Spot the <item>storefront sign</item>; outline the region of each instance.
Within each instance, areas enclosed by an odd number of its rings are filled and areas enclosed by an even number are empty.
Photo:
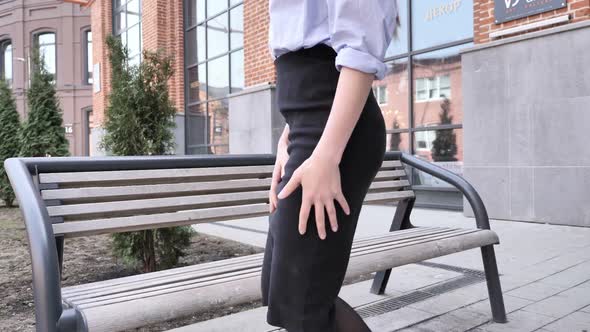
[[[560,8],[567,7],[566,0],[495,0],[495,23],[497,24],[536,14],[545,12]]]
[[[441,16],[448,15],[457,11],[461,5],[462,0],[453,0],[434,7],[428,8],[425,17],[425,21],[430,21],[436,18]]]

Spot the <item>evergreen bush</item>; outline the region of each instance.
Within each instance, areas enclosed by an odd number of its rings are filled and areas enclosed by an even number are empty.
[[[172,58],[160,52],[143,51],[143,61],[137,66],[130,66],[127,60],[128,53],[118,38],[109,35],[107,42],[112,75],[109,102],[105,115],[103,126],[105,133],[100,146],[110,154],[124,156],[151,155],[162,155],[171,153],[174,148],[174,140],[173,129],[175,125],[174,117],[177,112],[169,96],[168,81],[173,74]],[[129,263],[140,263],[143,267],[143,271],[148,272],[172,267],[177,265],[179,258],[184,255],[183,250],[189,246],[193,231],[191,226],[178,227],[113,234],[114,253]]]
[[[4,168],[4,161],[9,158],[18,156],[20,149],[19,143],[20,121],[16,106],[15,100],[13,97],[12,92],[8,85],[4,80],[0,80],[0,199],[4,201],[6,207],[12,207],[15,198],[14,193]]]

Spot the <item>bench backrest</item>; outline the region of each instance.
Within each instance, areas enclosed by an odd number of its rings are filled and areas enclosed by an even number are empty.
[[[273,165],[253,165],[249,166],[204,167],[107,171],[89,171],[42,173],[38,175],[42,198],[46,204],[48,213],[52,220],[54,233],[58,236],[73,237],[175,226],[268,215],[268,195]],[[366,197],[365,203],[391,202],[414,197],[403,166],[398,160],[386,160],[383,164]]]

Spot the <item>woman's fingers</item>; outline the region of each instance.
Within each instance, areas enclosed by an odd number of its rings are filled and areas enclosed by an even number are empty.
[[[276,190],[278,183],[280,179],[280,172],[281,166],[278,164],[276,164],[273,170],[272,178],[269,193],[269,212],[272,213],[276,208],[278,201]]]
[[[303,198],[300,210],[299,219],[298,229],[300,234],[303,235],[306,233],[307,224],[311,207],[311,203],[309,199],[307,199]]]
[[[336,232],[338,228],[338,224],[337,219],[336,212],[334,204],[333,199],[326,202],[325,208],[328,215],[331,227],[334,233],[335,232]]]
[[[346,199],[342,193],[343,192],[339,192],[336,196],[335,198],[338,202],[342,208],[344,212],[348,215],[350,215],[350,208],[346,200]]]
[[[296,171],[295,169],[291,178],[283,188],[278,195],[278,199],[282,199],[290,195],[299,185],[301,180],[300,174],[297,169]]]
[[[326,238],[325,217],[324,206],[322,202],[317,200],[314,204],[315,215],[316,219],[316,224],[319,236],[322,240]]]

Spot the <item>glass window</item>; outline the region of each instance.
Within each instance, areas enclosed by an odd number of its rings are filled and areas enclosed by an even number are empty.
[[[228,23],[228,13],[223,14],[218,16],[207,22],[207,53],[208,59],[219,55],[228,52],[228,40],[229,36]]]
[[[243,90],[244,86],[243,14],[243,0],[185,0],[185,51],[187,84],[185,88],[187,97],[186,113],[190,116],[198,109],[203,125],[197,119],[186,119],[186,130],[191,137],[204,137],[202,141],[193,140],[187,143],[187,154],[213,153],[217,154],[229,152],[228,109],[228,95]]]
[[[418,50],[450,42],[473,38],[473,0],[421,0],[419,1],[411,1],[412,11],[412,46],[413,50]]]
[[[380,105],[385,121],[387,130],[402,129],[406,129],[410,124],[409,120],[408,93],[408,58],[403,58],[388,63],[389,69],[388,73],[384,79],[379,81],[375,81],[373,86],[375,95]]]
[[[215,154],[225,154],[229,153],[229,141],[228,98],[209,102],[209,121],[210,125],[208,129],[209,137],[209,141],[211,144],[211,152]]]
[[[141,0],[113,0],[113,34],[121,39],[122,43],[128,50],[129,64],[134,65],[139,64],[141,60],[142,42],[141,13]]]
[[[12,84],[13,74],[13,50],[11,41],[4,41],[0,43],[0,78],[6,81],[10,85]]]
[[[408,52],[408,36],[409,38],[408,9],[407,0],[398,0],[398,6],[400,22],[396,35],[391,42],[386,52],[385,58],[387,58],[402,54]]]
[[[230,45],[231,49],[240,48],[238,47],[243,47],[243,37],[244,33],[243,22],[243,5],[241,5],[236,7],[230,11]]]
[[[224,56],[208,62],[208,94],[210,99],[218,98],[222,98],[229,94],[229,62],[228,56]]]
[[[402,151],[408,153],[410,152],[410,134],[407,132],[403,132],[395,131],[387,134],[386,139],[386,147],[387,151]]]
[[[415,84],[415,93],[413,109],[414,113],[415,127],[422,127],[434,124],[461,124],[463,115],[461,92],[461,57],[459,53],[460,49],[465,46],[448,48],[415,56],[413,63],[413,73]]]
[[[207,6],[206,11],[208,19],[209,18],[227,9],[228,2],[225,0],[207,0]]]
[[[85,70],[85,81],[88,85],[93,83],[92,69],[93,71],[92,48],[92,32],[87,30],[84,34],[86,41],[86,47],[84,53],[86,60],[84,61],[85,65],[84,64]]]
[[[231,93],[238,92],[244,89],[244,53],[243,48],[242,50],[232,53],[230,58],[231,64],[230,63],[231,69]]]
[[[444,168],[460,175],[463,175],[463,148],[462,129],[459,128],[455,129],[444,129],[417,131],[414,133],[415,155]],[[438,187],[450,187],[450,185],[423,172],[414,172],[414,184]]]
[[[39,49],[40,56],[43,58],[45,68],[47,72],[51,74],[55,77],[56,73],[56,37],[55,33],[48,32],[44,32],[36,35],[35,41],[37,46]]]

